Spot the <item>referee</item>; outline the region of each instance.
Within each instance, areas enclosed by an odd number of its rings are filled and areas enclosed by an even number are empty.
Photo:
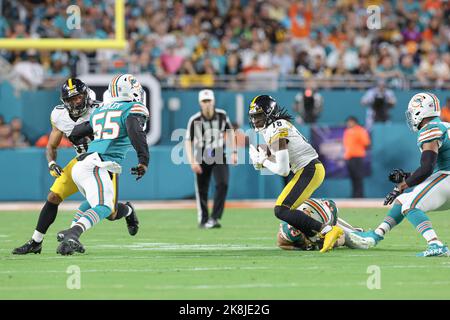
[[[195,184],[196,198],[198,213],[198,222],[200,228],[221,228],[219,221],[223,213],[228,186],[229,170],[225,153],[225,139],[231,140],[232,150],[231,162],[234,166],[237,162],[237,155],[235,135],[228,117],[225,111],[220,109],[215,109],[215,101],[214,94],[212,90],[205,89],[200,91],[198,96],[200,107],[200,111],[195,114],[189,119],[185,142],[186,151],[191,168],[195,175]],[[209,218],[208,205],[208,192],[210,180],[213,174],[215,181],[215,193],[213,211]],[[229,137],[224,133],[230,133]]]

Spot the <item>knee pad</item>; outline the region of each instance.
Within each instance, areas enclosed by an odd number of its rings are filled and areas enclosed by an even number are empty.
[[[53,192],[51,192],[48,194],[47,201],[49,202],[56,205],[59,205],[63,200],[59,195]]]

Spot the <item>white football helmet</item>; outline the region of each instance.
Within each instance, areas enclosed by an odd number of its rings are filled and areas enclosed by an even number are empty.
[[[434,94],[426,92],[427,93],[419,93],[414,95],[409,102],[408,107],[406,114],[407,123],[411,130],[415,131],[419,131],[419,126],[424,118],[433,117],[440,117],[440,106],[438,98]]]
[[[108,89],[110,97],[110,101],[132,101],[144,103],[144,92],[142,87],[138,80],[131,74],[120,74],[122,75],[115,76],[110,83]]]

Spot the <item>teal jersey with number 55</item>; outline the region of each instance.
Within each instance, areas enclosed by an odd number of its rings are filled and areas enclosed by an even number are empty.
[[[136,102],[111,102],[104,104],[96,109],[92,114],[90,118],[90,123],[94,132],[94,139],[89,145],[88,152],[95,152],[99,153],[104,161],[114,161],[120,164],[124,159],[131,146],[131,142],[128,136],[126,125],[126,120],[129,115],[137,115],[146,117],[150,116],[148,110],[142,103]]]

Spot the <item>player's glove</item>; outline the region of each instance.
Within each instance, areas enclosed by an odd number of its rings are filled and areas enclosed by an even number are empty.
[[[267,155],[265,151],[261,149],[257,149],[252,145],[250,145],[249,150],[249,154],[252,161],[253,165],[256,170],[259,170],[263,168],[263,161],[267,159]]]
[[[405,172],[401,169],[394,169],[389,173],[389,177],[388,177],[390,181],[397,184],[402,182],[411,175],[409,174],[411,173]]]
[[[136,167],[132,167],[131,169],[131,173],[132,175],[136,175],[136,181],[143,177],[145,174],[147,170],[147,166],[146,166],[142,164],[138,164]]]
[[[48,167],[52,176],[56,178],[60,176],[63,172],[63,171],[62,167],[57,164],[56,163],[55,161],[51,161],[50,163],[49,161]]]
[[[392,204],[392,202],[403,192],[396,186],[385,198],[384,205],[388,205]]]

